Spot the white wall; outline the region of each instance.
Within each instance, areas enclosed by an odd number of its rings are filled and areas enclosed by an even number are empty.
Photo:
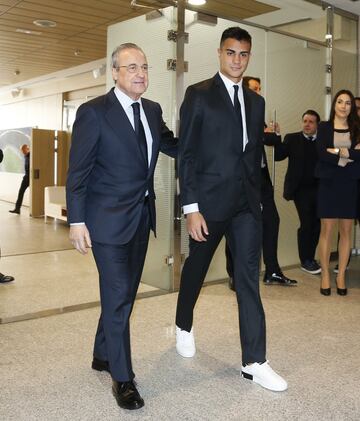
[[[62,72],[57,72],[54,76],[48,75],[38,79],[36,83],[32,81],[22,82],[20,95],[15,98],[12,97],[10,89],[0,89],[0,130],[27,127],[36,127],[42,129],[62,130],[63,121],[63,97],[65,92],[104,85],[105,81],[105,76],[94,79],[91,69],[100,66],[106,61],[102,59],[95,62],[80,66],[74,69],[68,69]],[[22,175],[10,173],[0,172],[0,199],[14,203],[16,201],[18,189],[22,179]],[[27,190],[24,197],[24,206],[29,204],[29,194]]]

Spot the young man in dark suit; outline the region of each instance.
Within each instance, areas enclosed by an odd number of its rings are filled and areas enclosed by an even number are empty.
[[[129,320],[142,272],[147,249],[150,229],[155,232],[155,209],[154,172],[159,150],[175,158],[177,151],[176,141],[162,119],[162,111],[159,104],[141,97],[148,87],[148,64],[144,53],[136,44],[126,43],[116,48],[112,55],[112,76],[116,86],[106,94],[80,106],[74,123],[67,186],[67,205],[70,228],[70,239],[75,248],[84,255],[91,246],[98,270],[100,281],[101,313],[95,340],[92,369],[110,371],[113,381],[113,393],[120,407],[133,410],[145,405],[133,381],[135,375],[132,369],[130,343]]]
[[[187,219],[187,227],[190,237],[190,250],[182,271],[176,318],[176,350],[182,357],[192,357],[196,351],[193,330],[193,311],[211,260],[216,249],[223,236],[227,239],[234,261],[234,284],[239,305],[241,343],[242,347],[242,376],[274,391],[284,391],[287,387],[287,382],[274,372],[266,360],[265,317],[259,293],[259,263],[261,247],[261,210],[260,201],[262,140],[264,127],[264,101],[262,97],[242,86],[242,76],[247,67],[251,51],[251,37],[248,32],[238,27],[232,27],[223,32],[218,53],[221,70],[212,78],[188,87],[180,112],[179,175],[181,200]]]
[[[297,233],[299,257],[301,264],[301,269],[312,274],[320,274],[321,268],[315,259],[315,253],[319,239],[320,229],[320,220],[317,216],[317,180],[314,175],[315,171],[315,167],[318,159],[316,147],[316,140],[317,128],[320,121],[320,116],[315,110],[306,110],[302,117],[302,131],[288,134],[284,137],[284,142],[280,143],[275,146],[275,160],[280,161],[288,158],[288,168],[285,176],[283,197],[287,200],[293,200],[300,220],[300,226]]]

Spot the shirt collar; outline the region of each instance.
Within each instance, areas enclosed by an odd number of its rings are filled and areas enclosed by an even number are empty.
[[[317,137],[317,132],[314,133],[316,134],[309,136],[311,135],[307,135],[304,133],[302,133],[305,138],[308,139],[311,137],[313,142],[314,141],[315,141]]]
[[[242,89],[242,78],[239,83],[235,83],[230,79],[224,75],[219,71],[219,75],[224,83],[226,88],[229,92],[233,91],[233,86],[238,84],[240,92]]]
[[[136,101],[135,101],[127,95],[116,86],[115,85],[114,92],[115,94],[120,103],[124,109],[126,109],[131,106],[134,102],[138,102],[140,105],[141,107],[141,98],[140,98]]]

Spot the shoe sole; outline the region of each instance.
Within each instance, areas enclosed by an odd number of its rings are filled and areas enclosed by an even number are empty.
[[[292,283],[288,283],[274,282],[269,282],[263,281],[263,284],[266,285],[274,285],[290,287],[295,287],[299,284]]]
[[[242,377],[253,382],[258,384],[264,388],[271,391],[278,392],[282,392],[288,389],[287,388],[277,389],[271,388],[266,385],[258,378],[252,375],[242,371],[241,374]]]
[[[182,357],[187,358],[191,358],[195,356],[196,352],[196,350],[192,353],[188,353],[186,354],[179,351],[177,347],[176,346],[176,350],[179,356],[180,355]]]
[[[301,270],[302,270],[308,273],[313,274],[320,274],[321,272],[321,268],[314,271],[311,271],[302,267],[301,266]]]

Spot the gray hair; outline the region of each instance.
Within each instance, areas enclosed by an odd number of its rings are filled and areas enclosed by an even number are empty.
[[[111,64],[112,68],[117,68],[118,66],[118,61],[117,63],[118,55],[119,53],[124,50],[129,49],[135,49],[140,51],[145,55],[142,49],[137,45],[133,43],[123,43],[115,48],[112,54],[111,59]]]

